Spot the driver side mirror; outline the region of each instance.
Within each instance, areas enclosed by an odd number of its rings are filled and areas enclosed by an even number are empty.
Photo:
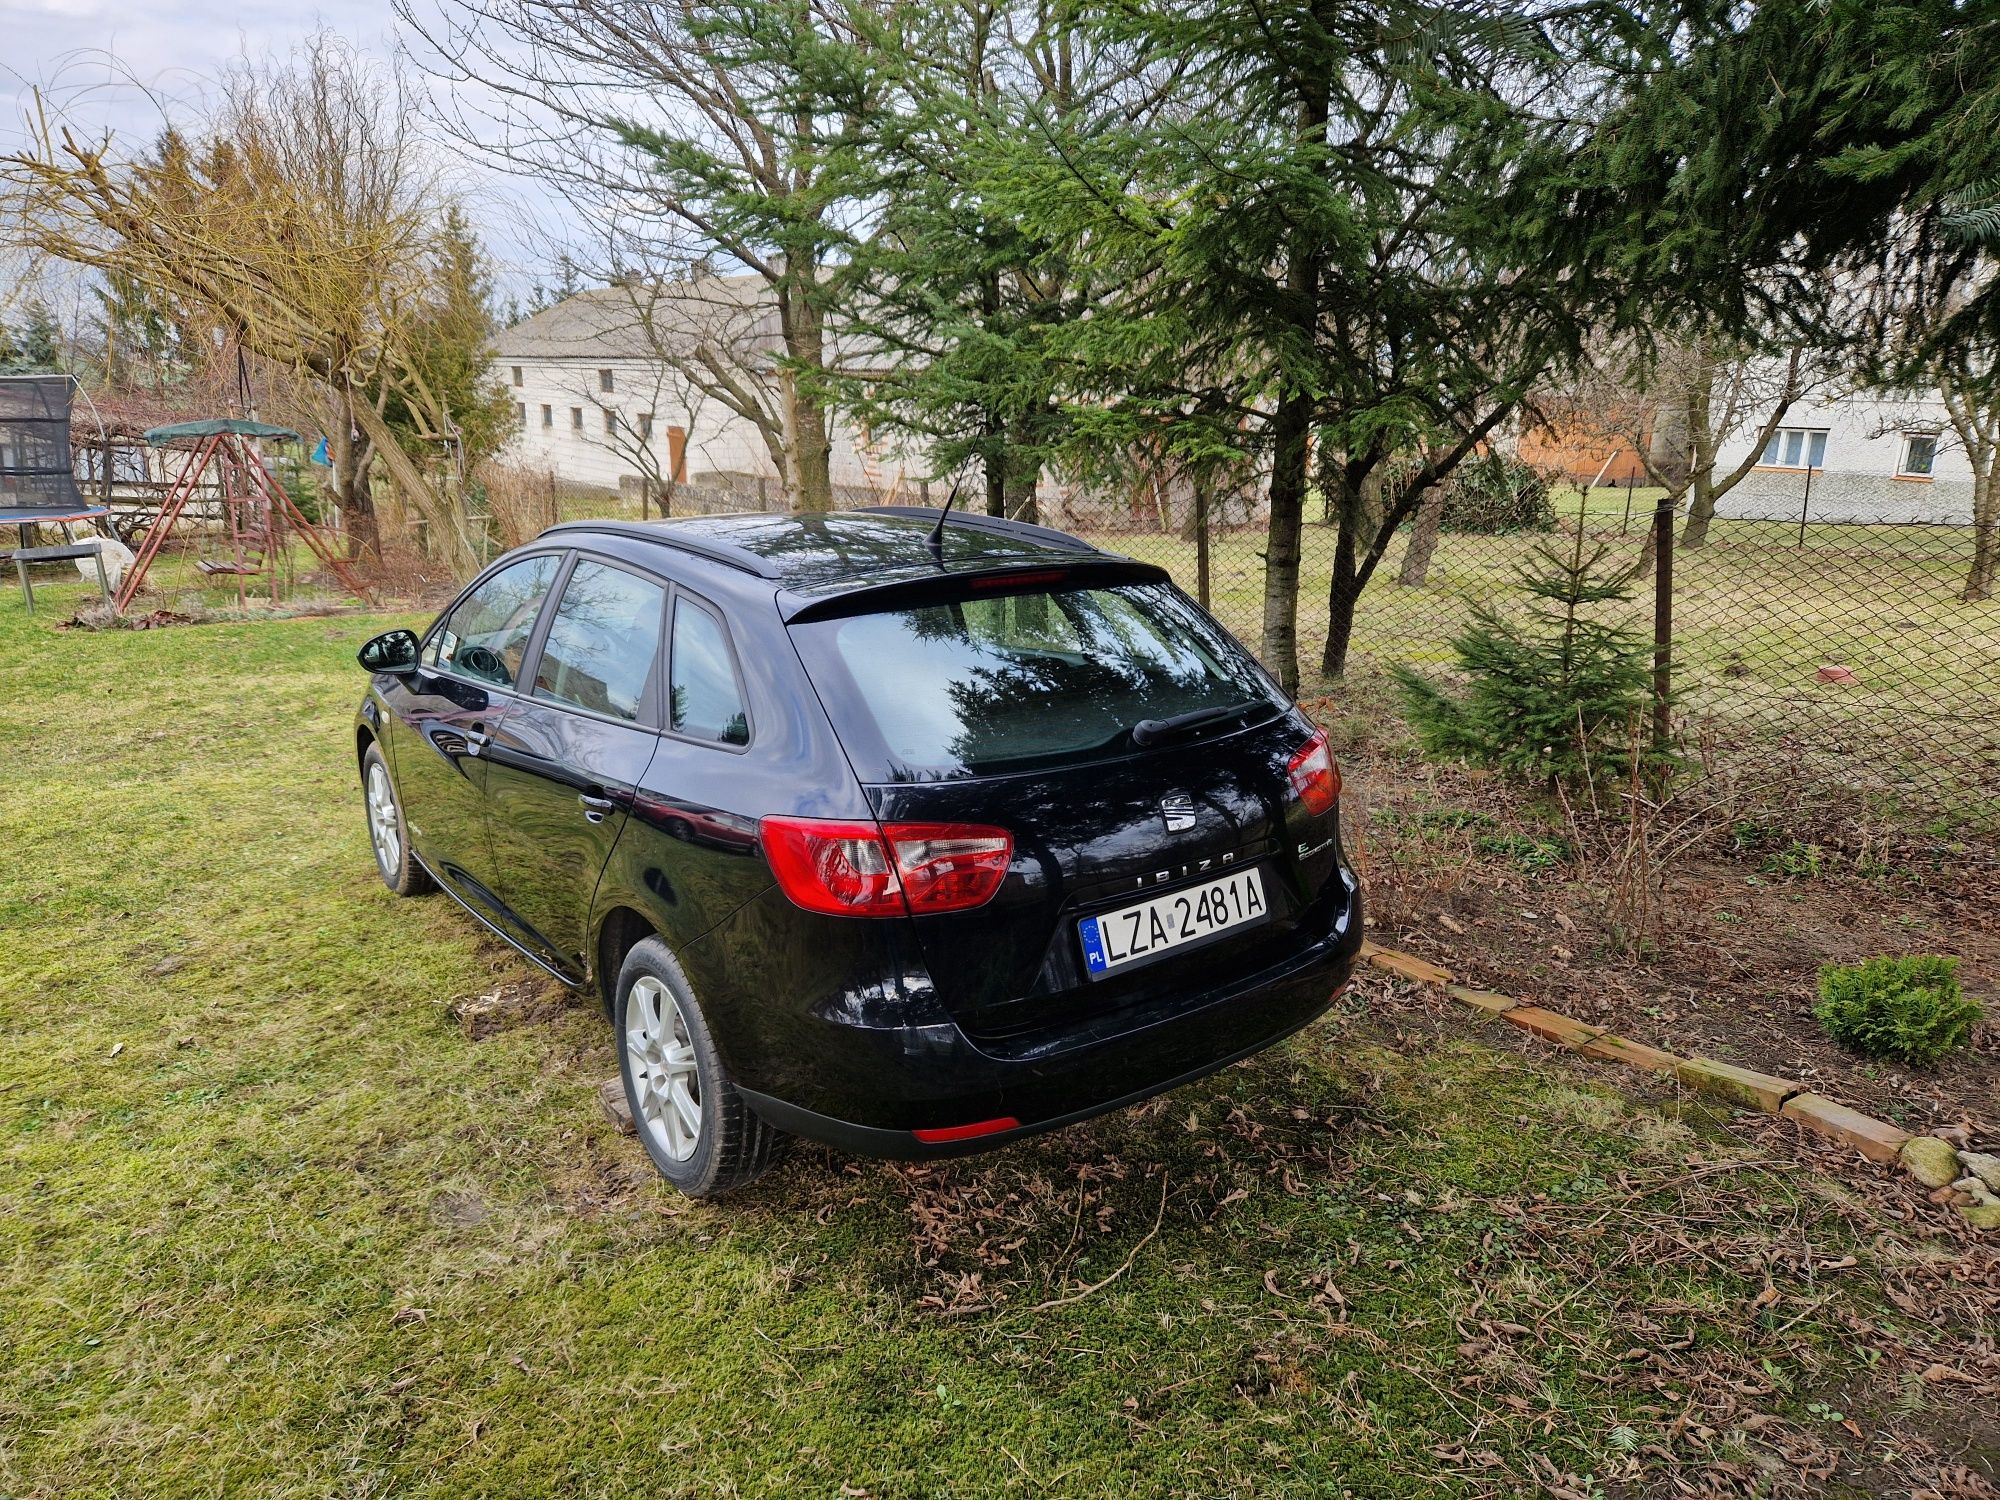
[[[409,629],[394,629],[371,638],[358,650],[357,659],[362,667],[372,673],[407,673],[415,670],[418,664],[420,644],[417,636]]]

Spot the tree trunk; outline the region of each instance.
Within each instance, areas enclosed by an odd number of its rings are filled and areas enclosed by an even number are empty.
[[[1339,521],[1328,596],[1328,636],[1322,658],[1322,671],[1330,679],[1344,676],[1353,630],[1353,617],[1362,586],[1359,574],[1359,555],[1364,544],[1372,545],[1380,528],[1378,485],[1372,498],[1366,491],[1372,470],[1359,488],[1350,483],[1343,469],[1328,466],[1329,480],[1337,480]],[[1378,512],[1371,520],[1370,510]]]
[[[1657,562],[1658,538],[1659,533],[1657,525],[1649,525],[1645,533],[1641,551],[1635,566],[1635,577],[1651,578]]]
[[[456,577],[469,577],[476,567],[480,556],[459,497],[432,482],[403,449],[380,412],[368,400],[356,400],[351,407],[355,421],[368,438],[374,455],[379,457],[406,503],[414,506],[425,524],[425,545],[427,552],[450,568]]]
[[[1024,412],[1010,421],[1006,453],[1003,499],[1004,514],[1015,519],[1033,523],[1038,522],[1037,497],[1040,465],[1037,459],[1038,450],[1034,444],[1030,416]]]
[[[1974,555],[1961,598],[1965,602],[1980,602],[1992,598],[1996,573],[2000,568],[2000,488],[1996,488],[1992,455],[1984,455],[1985,461],[1975,466],[1973,483]]]
[[[1425,490],[1416,511],[1408,545],[1398,576],[1398,585],[1419,589],[1425,585],[1430,565],[1440,536],[1443,505],[1443,491],[1441,486],[1431,486]]]
[[[1682,550],[1697,549],[1705,545],[1710,524],[1714,516],[1717,496],[1714,484],[1714,445],[1711,430],[1711,390],[1699,379],[1688,393],[1686,446],[1688,457],[1688,489],[1690,504],[1679,544]]]
[[[1352,512],[1355,527],[1356,551],[1372,547],[1382,528],[1385,516],[1384,479],[1382,467],[1378,465],[1367,472],[1358,487]],[[1332,496],[1337,502],[1340,497],[1337,492]]]
[[[1211,606],[1211,570],[1209,524],[1209,477],[1205,470],[1197,469],[1191,477],[1192,487],[1191,524],[1196,552],[1197,599],[1205,610]]]
[[[993,517],[1004,517],[1006,513],[1006,456],[1000,436],[1002,429],[998,417],[988,410],[983,425],[987,440],[982,460],[985,495],[985,513]]]
[[[366,552],[379,560],[381,553],[379,523],[374,502],[371,473],[372,445],[367,437],[356,433],[348,400],[344,398],[337,403],[328,450],[333,462],[333,493],[352,558]]]
[[[1715,513],[1717,494],[1708,471],[1697,471],[1692,480],[1688,515],[1684,524],[1679,545],[1682,550],[1693,550],[1705,546],[1710,525]]]
[[[796,368],[783,368],[779,373],[786,447],[790,460],[786,467],[789,506],[795,511],[824,512],[833,508],[826,409],[816,392],[800,379]],[[812,269],[799,273],[788,270],[778,298],[781,330],[786,352],[794,366],[813,372],[824,369],[824,322],[811,292]]]
[[[1268,519],[1262,652],[1266,664],[1289,694],[1298,691],[1297,623],[1303,507],[1308,487],[1313,396],[1299,383],[1293,383],[1280,398],[1271,422],[1272,468],[1268,489]],[[1291,234],[1283,289],[1295,336],[1308,344],[1319,336],[1322,244],[1302,228]],[[1330,63],[1313,77],[1300,78],[1296,109],[1296,143],[1307,152],[1319,151],[1326,139],[1334,77]],[[1314,9],[1325,22],[1335,10],[1329,0],[1315,0]]]
[[[1282,398],[1272,419],[1273,453],[1268,492],[1269,514],[1267,536],[1262,646],[1262,657],[1287,692],[1296,693],[1300,682],[1297,652],[1297,618],[1303,505],[1307,486],[1307,439],[1312,409],[1312,397],[1301,392]]]

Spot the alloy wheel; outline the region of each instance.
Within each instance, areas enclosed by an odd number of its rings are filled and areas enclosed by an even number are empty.
[[[660,1150],[675,1162],[690,1159],[699,1144],[702,1124],[700,1085],[692,1037],[677,1002],[660,979],[644,974],[633,982],[626,1004],[626,1036],[635,1118]]]
[[[379,865],[387,877],[393,879],[400,865],[402,849],[399,815],[393,791],[385,768],[378,761],[368,767],[366,791],[367,812],[372,842]]]

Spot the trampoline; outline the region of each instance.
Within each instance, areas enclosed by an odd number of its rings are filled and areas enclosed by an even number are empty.
[[[77,485],[72,464],[70,437],[72,380],[66,375],[0,376],[0,525],[23,525],[95,518],[107,514],[106,507],[88,502]]]
[[[69,523],[93,523],[110,515],[107,507],[90,503],[78,488],[72,465],[70,438],[72,381],[68,375],[0,376],[0,526],[20,527],[21,544],[0,555],[15,566],[28,610],[33,611],[33,597],[27,565],[97,557],[100,587],[109,601],[110,594],[96,540],[77,543],[68,534]],[[65,543],[57,546],[29,545],[29,528],[46,524],[62,527]]]

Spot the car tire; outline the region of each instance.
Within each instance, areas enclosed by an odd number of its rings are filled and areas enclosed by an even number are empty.
[[[417,896],[435,889],[435,882],[411,850],[400,798],[379,747],[371,743],[362,756],[361,770],[364,810],[378,874],[390,890],[400,896]]]
[[[707,1198],[747,1185],[769,1169],[781,1134],[759,1117],[736,1090],[691,987],[664,941],[652,936],[633,946],[621,966],[615,991],[614,1024],[621,1075],[636,1134],[663,1178],[690,1198]]]

